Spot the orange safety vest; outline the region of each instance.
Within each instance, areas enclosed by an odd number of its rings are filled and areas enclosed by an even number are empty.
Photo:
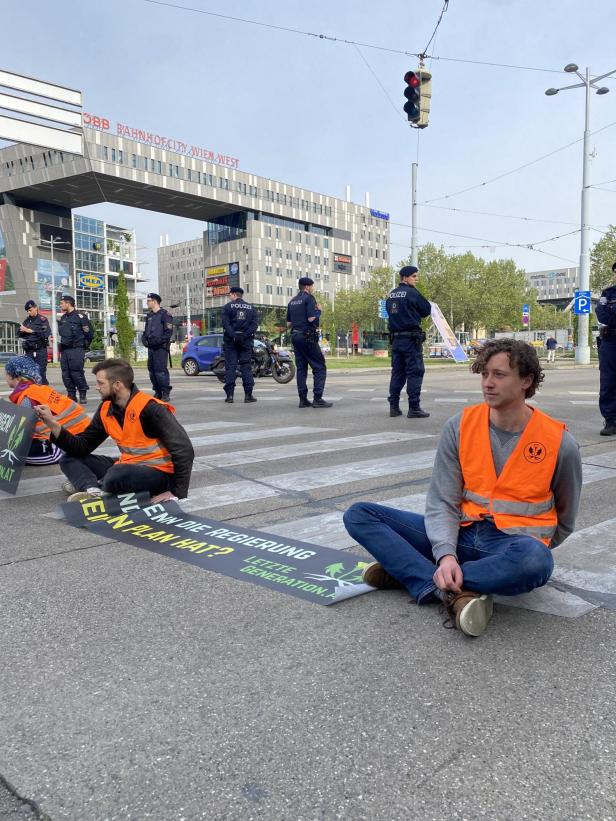
[[[15,404],[21,404],[26,396],[39,404],[48,405],[58,423],[71,433],[75,435],[80,433],[86,429],[90,423],[90,419],[82,406],[67,396],[59,393],[49,386],[39,385],[33,383],[18,393],[15,400]],[[33,437],[35,439],[48,439],[51,433],[50,428],[41,420],[37,420]]]
[[[125,464],[138,464],[155,468],[167,473],[174,473],[174,468],[170,453],[159,440],[147,437],[143,430],[140,419],[141,413],[148,403],[155,402],[166,406],[175,415],[175,408],[167,403],[163,402],[138,390],[130,400],[125,410],[123,427],[110,412],[111,404],[109,400],[102,403],[100,411],[101,422],[107,434],[115,440],[121,453],[119,462]]]
[[[492,517],[497,528],[506,533],[527,535],[536,538],[549,546],[557,526],[557,516],[551,485],[555,470],[565,424],[553,419],[535,408],[513,452],[497,478],[492,457],[489,428],[489,408],[486,403],[466,408],[463,412],[460,425],[459,455],[464,484],[463,497],[461,503],[461,527],[488,516]]]

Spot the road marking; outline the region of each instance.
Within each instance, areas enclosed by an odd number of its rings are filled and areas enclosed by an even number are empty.
[[[378,446],[429,437],[433,434],[426,434],[407,432],[386,432],[382,433],[367,434],[353,437],[342,437],[320,441],[318,444],[312,439],[308,441],[250,450],[242,450],[229,453],[221,453],[209,456],[197,456],[192,470],[197,472],[218,467],[222,468],[253,463],[278,460],[300,456],[311,455],[318,455],[328,452],[339,452],[358,448]]]
[[[446,398],[435,398],[432,400],[436,403],[467,403],[469,400],[463,397],[448,397]]]
[[[426,470],[432,467],[436,450],[429,450],[411,454],[403,454],[392,457],[343,463],[339,465],[323,467],[264,477],[260,482],[248,480],[198,488],[191,492],[188,499],[180,503],[185,511],[207,508],[237,502],[257,500],[263,497],[283,495],[285,491],[291,490],[297,492],[350,484],[368,479],[414,471]],[[237,487],[240,497],[235,497],[233,489]]]
[[[185,431],[190,432],[198,431],[203,429],[210,430],[214,430],[220,428],[240,427],[254,425],[254,423],[248,422],[238,422],[218,420],[211,420],[209,421],[194,423],[183,425]]]
[[[593,391],[587,391],[581,390],[583,391],[575,390],[577,391],[570,390],[567,392],[571,395],[581,395],[594,396],[598,397],[599,396],[599,392],[595,390]]]
[[[362,392],[368,393],[368,392],[372,393],[376,390],[375,388],[361,389],[350,389],[349,387],[348,392]]]
[[[306,435],[315,435],[338,430],[334,428],[326,428],[307,426],[289,426],[287,427],[272,427],[261,430],[235,431],[228,433],[190,437],[193,447],[213,446],[223,444],[258,440],[262,439]],[[96,454],[113,455],[118,452],[115,445],[105,445],[96,450]],[[313,451],[315,446],[313,441]]]
[[[575,405],[584,405],[593,406],[597,407],[597,402],[593,400],[569,400],[569,403]]]

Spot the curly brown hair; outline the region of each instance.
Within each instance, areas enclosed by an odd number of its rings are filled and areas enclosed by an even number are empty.
[[[489,359],[496,354],[505,352],[508,356],[510,367],[517,369],[521,378],[531,376],[533,380],[525,394],[526,398],[531,398],[539,387],[545,377],[539,361],[535,348],[526,342],[509,338],[489,340],[483,345],[471,367],[472,373],[482,373]]]

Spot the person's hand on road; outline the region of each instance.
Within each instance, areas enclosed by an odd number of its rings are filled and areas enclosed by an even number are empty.
[[[151,497],[151,503],[158,503],[166,501],[178,501],[178,498],[169,491],[164,492]]]
[[[437,587],[442,590],[457,593],[461,591],[463,580],[463,574],[456,558],[452,555],[446,555],[441,559],[438,567],[433,576],[433,580]]]

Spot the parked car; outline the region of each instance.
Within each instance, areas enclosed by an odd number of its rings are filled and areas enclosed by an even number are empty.
[[[90,350],[85,352],[85,362],[98,362],[102,361],[106,358],[106,354],[104,350]]]
[[[196,376],[202,372],[211,372],[211,367],[215,359],[222,354],[223,334],[208,334],[208,335],[192,337],[184,346],[182,356],[182,367],[185,373],[190,376]]]

